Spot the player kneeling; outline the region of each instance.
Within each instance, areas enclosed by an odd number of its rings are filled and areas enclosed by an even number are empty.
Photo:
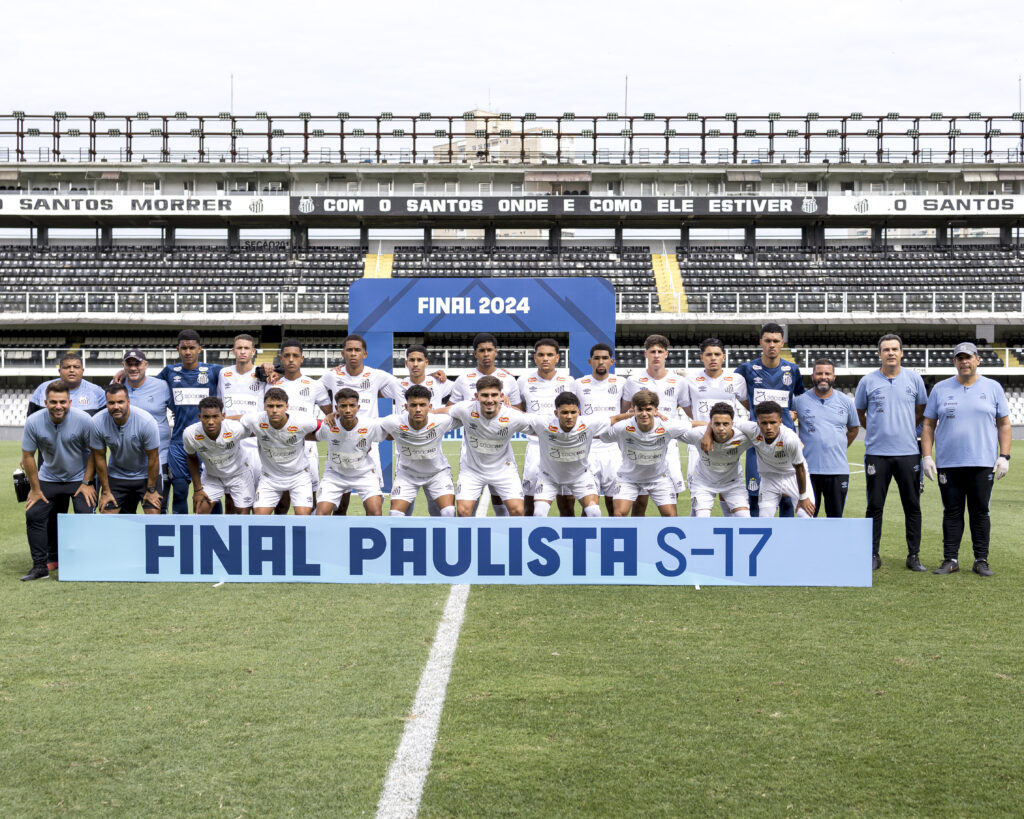
[[[308,436],[320,427],[320,421],[290,417],[288,409],[288,395],[282,388],[268,388],[264,396],[264,412],[244,415],[241,423],[248,433],[255,436],[262,464],[262,470],[253,510],[256,515],[272,515],[285,492],[289,493],[291,504],[295,515],[311,515],[313,507],[313,485],[305,444]]]
[[[759,518],[773,518],[781,498],[786,495],[793,501],[797,517],[814,517],[813,495],[803,455],[803,446],[797,434],[782,424],[783,407],[773,401],[765,401],[756,406],[757,424],[749,422],[736,425],[751,438],[761,476],[759,494]]]
[[[455,517],[455,489],[449,464],[442,450],[442,440],[445,433],[460,426],[460,422],[448,415],[442,414],[431,415],[432,393],[427,387],[414,384],[405,391],[405,413],[385,417],[380,422],[382,431],[395,441],[397,455],[396,472],[390,500],[390,516],[406,516],[421,486],[442,517]]]
[[[718,402],[711,407],[709,413],[710,422],[706,427],[702,424],[684,432],[682,439],[693,446],[692,452],[698,452],[690,471],[691,513],[697,517],[710,517],[716,496],[720,498],[722,510],[736,517],[750,517],[748,495],[740,463],[741,457],[752,445],[751,439],[734,427],[735,410],[728,402]],[[706,441],[711,445],[706,452],[702,447]]]
[[[537,435],[539,462],[539,482],[535,485],[533,517],[546,517],[556,496],[571,496],[580,502],[585,516],[600,517],[599,486],[589,467],[591,446],[595,437],[608,431],[613,424],[628,417],[626,413],[607,418],[597,418],[581,422],[579,400],[574,392],[561,392],[554,400],[555,418],[531,414],[524,416],[532,432]]]
[[[314,438],[328,443],[327,464],[320,486],[316,511],[316,515],[333,515],[344,495],[354,492],[359,495],[367,516],[380,516],[382,512],[382,497],[380,473],[371,454],[374,443],[383,440],[385,436],[378,419],[367,419],[361,422],[358,417],[360,397],[355,389],[343,388],[337,391],[335,399],[336,412],[331,423],[322,425]]]
[[[193,513],[198,514],[210,514],[215,504],[227,495],[231,499],[235,514],[249,514],[255,498],[255,481],[245,448],[241,446],[241,441],[252,436],[240,422],[224,418],[222,401],[213,395],[200,400],[198,406],[200,421],[186,428],[183,434],[183,445],[193,486]],[[201,473],[201,466],[205,468],[205,474]]]
[[[677,493],[675,480],[670,474],[667,456],[670,441],[681,437],[686,430],[691,428],[691,423],[667,419],[658,412],[659,395],[651,390],[641,389],[630,399],[634,417],[619,421],[600,437],[604,440],[617,442],[622,451],[623,459],[613,499],[613,516],[622,517],[629,515],[637,496],[648,495],[655,502],[662,516],[676,516]]]

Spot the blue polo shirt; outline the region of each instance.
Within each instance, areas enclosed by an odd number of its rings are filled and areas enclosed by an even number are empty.
[[[971,467],[993,467],[998,456],[998,440],[996,420],[1009,415],[1009,408],[1002,385],[989,378],[981,376],[971,386],[963,386],[955,376],[939,382],[934,386],[925,409],[925,417],[937,421],[935,432],[936,465],[940,468]]]
[[[150,414],[137,407],[131,407],[128,419],[123,426],[118,426],[105,409],[92,418],[93,430],[90,446],[95,450],[109,449],[107,468],[109,477],[126,480],[145,480],[148,476],[148,450],[159,449],[160,437],[156,422]]]
[[[106,406],[105,392],[102,388],[83,379],[78,386],[70,392],[70,402],[72,407],[92,414]],[[44,407],[46,402],[46,389],[48,385],[61,379],[57,378],[46,381],[38,386],[31,397],[31,403]]]
[[[829,398],[822,399],[813,391],[808,391],[794,398],[793,407],[799,415],[799,436],[804,445],[804,456],[811,474],[826,475],[849,474],[849,464],[847,456],[847,428],[860,426],[853,400],[847,395],[834,389]]]
[[[879,368],[864,376],[858,384],[854,401],[856,409],[866,413],[865,455],[900,456],[920,454],[916,430],[916,408],[927,403],[927,391],[921,376],[915,372],[903,367],[894,378],[886,377]]]
[[[133,388],[126,380],[124,384],[129,395],[130,404],[134,408],[141,408],[150,414],[156,421],[160,437],[159,457],[161,465],[167,464],[168,451],[171,435],[171,430],[167,418],[167,410],[171,402],[171,395],[169,386],[165,381],[152,377],[146,377],[139,387]]]
[[[39,480],[47,482],[79,482],[83,480],[88,459],[91,454],[92,419],[85,411],[70,408],[66,417],[60,424],[55,424],[51,419],[47,410],[38,411],[27,418],[22,439],[22,449],[27,452],[42,452],[43,462],[39,470]]]

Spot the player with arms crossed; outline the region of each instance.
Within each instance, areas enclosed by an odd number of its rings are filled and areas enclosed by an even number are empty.
[[[496,377],[499,381],[504,399],[509,406],[519,407],[522,403],[516,379],[511,373],[496,366],[498,352],[495,337],[489,333],[478,333],[473,340],[473,353],[477,363],[477,368],[458,377],[448,398],[448,404],[473,400],[477,392],[479,379],[487,376]],[[498,495],[492,493],[491,500],[495,516],[508,516],[509,514]],[[513,464],[515,459],[512,454]]]
[[[394,441],[397,454],[396,472],[390,499],[390,516],[404,516],[408,514],[421,486],[427,498],[437,509],[440,517],[455,517],[455,489],[448,461],[442,450],[442,440],[446,432],[459,427],[461,423],[450,415],[430,413],[433,397],[431,390],[426,385],[414,384],[406,390],[405,412],[380,419],[382,430]]]
[[[735,420],[736,411],[732,402],[721,401],[712,405],[707,411],[709,422],[695,421],[694,428],[683,433],[682,438],[698,453],[692,460],[693,465],[689,479],[691,498],[691,515],[695,517],[710,517],[717,495],[724,515],[750,518],[747,492],[740,463],[741,457],[752,445],[751,436],[736,429]],[[750,425],[752,433],[754,425],[750,422],[739,421]]]
[[[591,348],[588,362],[592,370],[591,374],[577,379],[576,392],[579,399],[581,417],[588,421],[598,418],[607,419],[620,412],[620,397],[625,385],[625,379],[611,372],[614,365],[614,352],[610,344],[598,343]],[[613,513],[613,494],[618,481],[618,471],[621,466],[621,450],[616,444],[596,438],[591,443],[589,469],[598,485],[600,494],[604,496],[606,511],[610,517]]]
[[[534,344],[534,361],[537,367],[533,373],[527,373],[519,377],[517,384],[522,403],[520,408],[525,412],[542,416],[546,419],[555,412],[555,400],[560,393],[575,390],[574,378],[558,375],[556,368],[560,354],[560,348],[556,339],[542,338]],[[529,432],[524,462],[523,481],[525,516],[532,516],[535,490],[540,485],[540,454],[537,437]],[[574,505],[570,497],[558,503],[563,515],[571,516]]]
[[[270,387],[264,395],[264,412],[244,415],[241,424],[248,433],[256,437],[262,464],[262,473],[257,491],[253,510],[256,515],[272,515],[285,492],[289,493],[290,502],[296,515],[310,515],[313,510],[313,490],[308,457],[306,453],[306,436],[319,428],[320,421],[289,416],[288,394],[282,388]]]
[[[676,484],[667,461],[671,451],[669,444],[680,437],[690,426],[689,420],[668,419],[658,412],[659,395],[651,390],[643,389],[633,395],[631,401],[634,417],[619,421],[601,436],[604,440],[616,442],[621,448],[623,457],[618,486],[614,493],[613,514],[616,518],[628,516],[632,508],[634,516],[640,516],[633,507],[637,498],[642,495],[649,496],[657,506],[662,516],[677,517],[677,497]]]
[[[240,422],[224,417],[222,400],[214,396],[207,396],[199,402],[200,421],[185,430],[182,437],[193,487],[193,509],[195,514],[211,514],[216,503],[226,496],[231,498],[234,514],[249,514],[255,499],[255,483],[248,459],[250,450],[241,445],[253,435]],[[205,466],[205,474],[201,470],[201,466]]]
[[[361,395],[356,391],[345,386],[336,392],[336,413],[313,435],[309,435],[308,440],[327,441],[327,463],[316,508],[316,515],[333,515],[338,508],[342,498],[354,492],[360,496],[366,516],[381,516],[383,507],[380,470],[372,455],[373,445],[386,437],[377,418],[361,418]]]
[[[457,513],[459,517],[471,517],[484,489],[489,487],[493,495],[498,497],[510,516],[523,516],[523,490],[511,444],[512,434],[529,429],[522,412],[505,405],[501,379],[487,374],[475,380],[476,400],[462,402],[432,411],[436,414],[448,414],[462,425],[464,429],[460,460],[459,480],[456,489]]]

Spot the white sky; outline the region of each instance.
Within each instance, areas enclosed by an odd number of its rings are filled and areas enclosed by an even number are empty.
[[[350,111],[354,115],[382,112],[456,114],[475,106],[513,112],[600,114],[623,110],[624,75],[629,74],[629,112],[723,114],[888,112],[965,114],[973,109],[1000,116],[1018,110],[1018,75],[1024,71],[1024,5],[1018,0],[976,3],[898,0],[716,3],[513,0],[490,12],[485,1],[353,3],[341,1],[270,2],[65,0],[0,0],[5,45],[0,51],[0,111],[127,114],[139,110],[214,114],[229,107],[230,74],[234,73],[235,114]]]

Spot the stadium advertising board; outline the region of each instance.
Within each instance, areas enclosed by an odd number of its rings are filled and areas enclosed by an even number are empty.
[[[386,517],[288,517],[60,515],[60,580],[94,581],[549,584],[819,586],[871,586],[870,520],[864,519],[740,519],[652,518],[638,519],[534,518],[394,519]]]
[[[1024,196],[959,195],[951,196],[828,196],[827,215],[836,216],[1010,216],[1024,214]]]
[[[276,217],[289,215],[288,197],[215,196],[90,195],[72,194],[64,195],[54,194],[46,195],[0,194],[0,215],[39,216],[53,217],[68,216],[184,216],[259,216]]]
[[[292,198],[292,216],[364,215],[369,216],[412,216],[477,217],[616,216],[750,216],[803,217],[826,214],[827,196],[664,197],[534,196],[420,197],[305,196]]]

